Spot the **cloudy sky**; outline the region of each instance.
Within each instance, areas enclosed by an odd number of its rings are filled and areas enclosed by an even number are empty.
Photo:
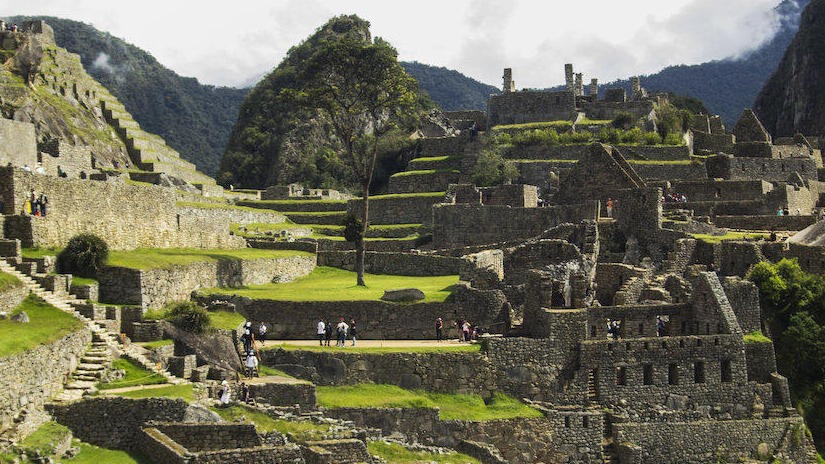
[[[772,11],[780,0],[509,0],[421,0],[406,2],[387,0],[256,0],[217,1],[147,0],[127,2],[103,0],[0,0],[1,14],[52,15],[84,21],[149,51],[163,64],[182,75],[197,77],[201,82],[218,85],[240,85],[274,67],[292,47],[334,15],[355,13],[371,22],[373,34],[387,39],[398,49],[401,59],[451,68],[491,85],[501,86],[502,67],[512,67],[517,87],[546,87],[563,83],[563,63],[573,62],[577,72],[583,72],[587,83],[592,76],[603,82],[636,74],[648,74],[672,64],[691,64],[740,55],[772,37],[778,25]]]

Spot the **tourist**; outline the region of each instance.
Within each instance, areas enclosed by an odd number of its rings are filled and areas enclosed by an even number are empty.
[[[607,213],[607,217],[612,219],[613,202],[612,198],[609,197],[606,204]]]
[[[252,377],[257,375],[258,361],[257,352],[253,349],[251,349],[248,354],[246,360],[247,376]]]
[[[471,342],[470,333],[471,324],[467,321],[465,320],[462,325],[462,329],[465,342]]]
[[[240,387],[240,400],[244,403],[248,404],[250,399],[249,388],[244,382],[241,382]]]
[[[357,334],[356,323],[354,319],[351,319],[351,321],[349,327],[349,335],[352,341],[351,346],[355,347],[356,343],[356,338]]]
[[[438,342],[442,341],[443,332],[442,334],[443,327],[443,323],[442,318],[438,317],[435,323],[435,328],[436,338]]]
[[[46,216],[47,211],[48,199],[46,195],[45,194],[41,194],[38,199],[39,201],[40,215],[44,217]]]
[[[251,349],[252,343],[252,336],[250,330],[247,328],[245,328],[243,333],[240,338],[244,348],[244,352],[248,353]]]
[[[344,347],[346,342],[348,325],[344,322],[344,318],[341,318],[339,323],[336,327],[337,333],[337,346]]]
[[[470,129],[470,135],[471,139],[474,139],[478,134],[478,128],[476,122],[474,121],[471,126]]]
[[[660,316],[657,316],[656,321],[657,336],[663,336],[664,332],[665,325],[663,320],[662,320]]]
[[[37,164],[34,172],[38,174],[45,174],[45,170],[40,162],[37,163]]]
[[[39,210],[37,202],[37,196],[33,188],[32,188],[29,195],[30,198],[29,198],[31,206],[31,215],[36,216],[40,215],[39,214]]]
[[[259,335],[258,336],[258,340],[261,344],[261,346],[264,346],[264,344],[267,332],[267,327],[263,321],[261,321],[258,330]]]
[[[775,231],[771,229],[770,234],[768,240],[768,241],[773,242],[775,242],[777,239],[777,235]]]
[[[62,169],[60,165],[58,165],[57,168],[57,173],[58,177],[62,178],[66,178],[67,176],[67,175]]]
[[[458,342],[462,342],[463,340],[463,330],[462,328],[463,324],[463,320],[461,319],[457,319],[455,323],[458,333]]]
[[[27,165],[29,164],[24,164],[24,165],[22,169],[27,172],[31,172],[31,168]]]
[[[329,347],[330,345],[331,340],[333,331],[333,327],[331,323],[327,320],[325,327],[325,338],[326,346]]]
[[[786,206],[784,207],[783,208],[783,216],[790,216],[790,212],[788,207]]]
[[[326,332],[326,325],[323,319],[319,318],[319,322],[317,324],[317,333],[319,341],[319,346],[324,346],[324,340]]]
[[[777,211],[777,216],[781,216],[783,215],[783,211],[781,207],[779,207]]]
[[[27,193],[24,198],[23,207],[21,211],[21,215],[30,215],[32,210],[32,206],[30,201],[30,197]]]
[[[219,395],[220,403],[224,405],[228,405],[231,400],[231,394],[229,386],[227,381],[223,380],[221,383],[221,388],[219,391]]]

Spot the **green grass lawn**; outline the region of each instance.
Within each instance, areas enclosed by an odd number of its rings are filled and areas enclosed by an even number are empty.
[[[53,342],[72,332],[82,328],[82,322],[71,315],[56,308],[34,295],[30,295],[16,308],[13,315],[25,310],[29,318],[30,322],[26,324],[19,323],[8,320],[0,320],[0,356],[7,356],[29,350],[39,345]]]
[[[145,270],[149,269],[166,268],[176,265],[183,265],[198,262],[207,262],[263,258],[281,258],[293,256],[312,256],[309,253],[289,250],[271,250],[247,248],[235,249],[217,249],[213,250],[171,248],[167,249],[138,249],[126,251],[111,251],[106,265]]]
[[[350,271],[328,267],[318,267],[311,273],[290,283],[275,283],[237,288],[217,288],[200,290],[205,294],[234,294],[255,299],[267,299],[287,301],[368,301],[379,300],[385,289],[418,288],[425,293],[425,302],[442,302],[452,293],[452,288],[458,281],[458,275],[426,277],[400,276],[365,274],[366,287],[356,286],[356,274]]]
[[[71,284],[74,285],[88,285],[97,284],[99,283],[96,279],[92,278],[88,278],[76,276],[73,275],[72,278]]]
[[[65,464],[153,464],[149,459],[136,454],[130,454],[124,451],[118,450],[107,449],[74,440],[73,445],[79,447],[80,451],[74,458],[61,461]]]
[[[10,274],[0,271],[0,291],[1,291],[15,287],[22,286],[22,282],[14,276]]]
[[[626,160],[629,164],[652,165],[688,165],[694,162],[688,158],[687,160]]]
[[[112,366],[115,369],[121,369],[125,370],[125,376],[115,382],[103,383],[98,383],[97,388],[103,390],[109,389],[129,387],[141,385],[149,385],[166,383],[166,379],[161,375],[148,370],[132,361],[125,358],[121,358],[113,361]]]
[[[79,448],[79,453],[70,459],[62,459],[58,462],[68,464],[151,464],[150,460],[137,455],[131,455],[123,451],[102,448],[74,439],[71,446]],[[51,454],[58,440],[70,433],[69,429],[55,422],[51,421],[44,424],[20,443],[20,447],[31,450],[38,449],[45,455]],[[0,454],[0,462],[11,463],[17,456],[5,454]],[[20,464],[27,464],[31,462],[26,460]]]
[[[409,161],[409,163],[432,162],[445,161],[449,159],[456,159],[461,158],[456,156],[450,156],[444,155],[446,156],[439,156],[423,157],[415,158]]]
[[[419,193],[408,193],[390,194],[370,196],[370,200],[374,200],[378,201],[387,199],[410,198],[429,197],[436,198],[440,198],[444,196],[446,192],[423,192]]]
[[[768,236],[767,234],[735,232],[730,232],[724,235],[695,234],[689,234],[696,239],[711,243],[718,243],[724,240],[742,240],[746,239],[750,240],[759,239],[764,239]]]
[[[32,248],[22,248],[21,253],[23,258],[41,258],[47,256],[56,256],[63,250],[58,248],[45,248],[36,247]]]
[[[169,339],[162,339],[160,340],[153,341],[142,343],[138,343],[143,347],[150,350],[160,347],[164,346],[173,345],[175,340]]]
[[[531,129],[540,128],[555,127],[572,126],[573,122],[566,120],[558,120],[556,121],[552,121],[536,122],[515,124],[501,125],[496,126],[492,127],[492,130],[519,129]]]
[[[143,398],[159,397],[170,398],[180,398],[191,402],[194,398],[193,386],[190,384],[182,384],[180,385],[172,385],[165,387],[142,389],[119,393],[115,394],[122,397],[138,399]]]
[[[440,407],[440,418],[478,421],[519,417],[542,417],[541,413],[517,400],[497,392],[490,401],[485,402],[479,395],[470,395],[439,393],[406,390],[393,385],[375,384],[359,384],[348,386],[316,386],[317,401],[319,405],[327,408],[358,407],[386,408],[391,407],[430,408]]]
[[[745,343],[763,343],[772,342],[769,338],[763,335],[761,331],[755,331],[748,334],[745,334],[743,338],[744,338]]]
[[[323,347],[316,345],[295,345],[291,344],[275,345],[265,346],[265,350],[282,348],[287,351],[304,351],[337,352],[373,353],[377,354],[388,353],[476,353],[480,352],[481,344],[445,344],[437,346],[411,347],[353,347],[349,346],[345,347],[334,347],[336,346]]]
[[[239,325],[246,321],[244,316],[236,312],[226,311],[221,310],[219,311],[209,311],[210,322],[209,327],[214,329],[235,330],[237,329]]]
[[[402,445],[395,443],[380,441],[368,441],[368,450],[371,455],[377,455],[384,459],[386,462],[396,464],[415,464],[426,463],[449,464],[480,464],[480,461],[466,455],[455,452],[451,452],[446,454],[439,454],[422,451],[414,451],[406,449]]]
[[[265,205],[304,205],[327,204],[335,204],[346,205],[347,200],[310,200],[292,199],[287,200],[242,200],[246,202]]]
[[[324,439],[324,437],[332,432],[330,425],[323,425],[305,421],[288,421],[280,419],[276,419],[260,411],[244,406],[233,406],[229,407],[211,408],[226,421],[242,421],[254,424],[259,432],[266,432],[277,431],[284,434],[289,433],[298,441],[312,441]]]
[[[239,206],[228,204],[221,203],[201,202],[178,201],[175,206],[182,207],[190,207],[206,209],[221,209],[236,210],[257,212],[260,213],[261,211],[260,209],[244,206]]]
[[[260,376],[278,376],[290,378],[295,378],[289,375],[282,371],[277,369],[262,365],[260,365],[258,369]]]

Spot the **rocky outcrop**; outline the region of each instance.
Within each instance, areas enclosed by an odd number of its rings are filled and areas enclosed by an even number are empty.
[[[803,12],[799,30],[780,63],[778,69],[763,87],[754,104],[754,110],[767,129],[774,136],[791,136],[798,132],[808,135],[825,135],[825,114],[821,110],[825,104],[825,89],[820,81],[825,70],[825,13],[825,0],[812,0]]]

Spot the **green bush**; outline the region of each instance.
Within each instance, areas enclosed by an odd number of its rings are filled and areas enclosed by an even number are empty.
[[[471,173],[471,179],[476,186],[489,186],[510,183],[519,177],[519,172],[510,160],[505,160],[496,150],[489,149],[482,151],[476,162]]]
[[[649,132],[644,134],[644,141],[646,145],[658,145],[662,143],[662,139],[660,135],[654,132]]]
[[[636,144],[640,143],[644,141],[644,132],[639,128],[634,128],[628,131],[627,131],[622,134],[622,143],[631,144]]]
[[[351,242],[356,242],[362,238],[363,230],[363,221],[359,218],[353,215],[348,215],[343,219],[342,224],[344,227],[344,237],[346,241]]]
[[[83,277],[94,278],[105,263],[109,254],[108,246],[104,240],[93,234],[80,234],[71,238],[64,249],[57,257],[57,268],[63,273],[74,274]]]
[[[513,136],[508,133],[500,133],[496,135],[496,143],[500,145],[509,145],[513,144]]]
[[[627,129],[633,124],[634,120],[633,116],[628,112],[618,112],[610,124],[615,128],[622,129]]]
[[[681,145],[682,143],[682,137],[679,136],[679,134],[671,132],[672,133],[668,133],[664,139],[663,143],[666,145]]]
[[[623,138],[622,133],[619,129],[613,128],[602,128],[599,132],[598,137],[598,141],[602,143],[610,144],[615,145],[621,143]]]
[[[557,145],[559,142],[559,136],[555,129],[535,129],[531,131],[524,131],[513,136],[512,140],[514,144],[522,146],[547,145]]]
[[[164,316],[164,319],[168,320],[179,328],[188,332],[199,334],[204,332],[210,323],[210,317],[206,309],[190,301],[174,304]]]

